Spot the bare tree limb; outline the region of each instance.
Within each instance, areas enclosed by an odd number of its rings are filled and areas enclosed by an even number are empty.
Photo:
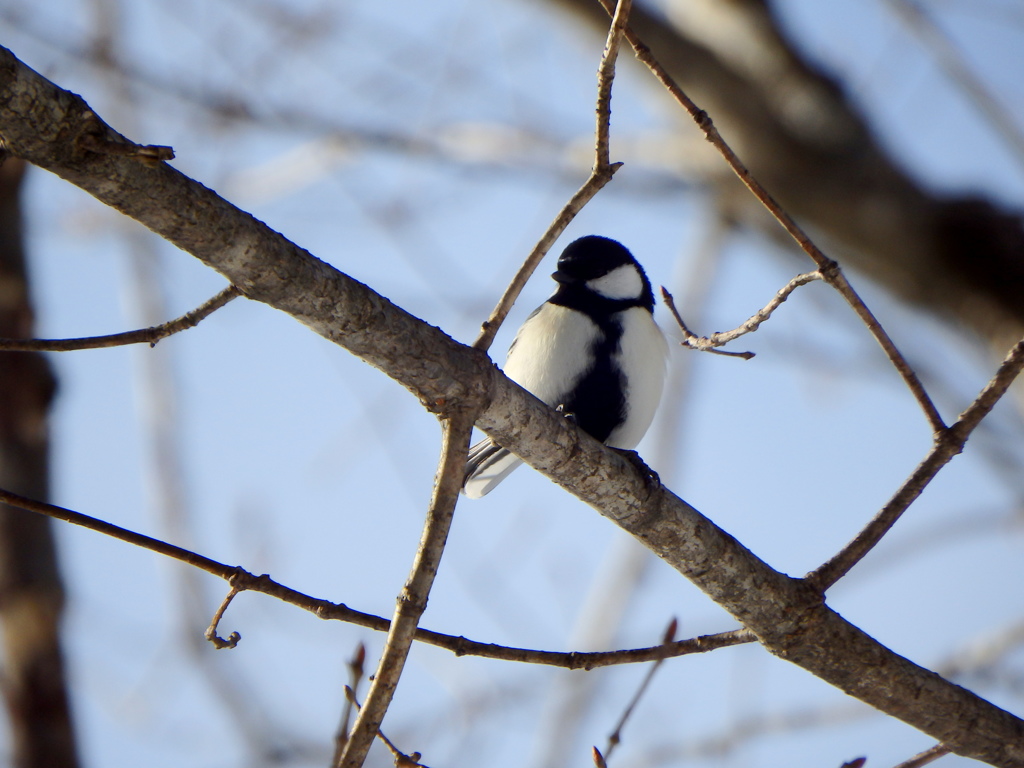
[[[836,583],[880,541],[940,470],[954,457],[962,451],[969,436],[1011,385],[1024,367],[1024,341],[1020,341],[1010,352],[994,376],[971,405],[963,412],[957,422],[937,435],[931,451],[892,498],[862,531],[842,550],[808,576],[808,580],[823,592]]]
[[[308,611],[325,620],[336,620],[387,633],[390,627],[390,619],[352,609],[345,605],[307,595],[275,581],[267,574],[257,576],[239,567],[225,564],[179,546],[129,530],[90,516],[0,489],[0,503],[77,525],[190,565],[227,581],[231,588],[211,622],[208,633],[216,634],[224,611],[238,592],[251,591],[267,595]],[[621,664],[641,663],[714,650],[755,641],[756,636],[744,629],[703,636],[645,648],[592,652],[535,650],[482,642],[420,628],[416,632],[416,640],[453,652],[457,656],[476,656],[498,660],[554,666],[574,670],[586,670]]]
[[[358,687],[364,675],[365,670],[366,648],[364,643],[359,643],[355,653],[348,663],[350,681],[346,688],[345,704],[335,738],[335,747],[331,765],[335,765],[340,761],[342,752],[348,739],[350,721],[353,707],[357,705],[357,699]]]
[[[399,750],[395,744],[378,728],[376,735],[386,746],[392,754],[395,761],[396,768],[430,768],[419,762],[421,755],[417,751],[407,755]],[[356,698],[354,689],[346,684],[345,688],[346,700],[360,712],[362,711],[362,705],[360,705]]]
[[[598,86],[595,137],[595,162],[590,176],[565,205],[544,233],[515,275],[488,319],[482,324],[481,331],[473,346],[485,352],[489,349],[498,331],[527,282],[554,243],[579,212],[611,179],[622,163],[610,163],[609,138],[612,88],[619,45],[631,8],[631,0],[620,0],[615,7],[604,50],[598,69]]]
[[[584,183],[563,207],[549,226],[517,272],[489,317],[482,325],[480,334],[474,344],[475,348],[485,351],[489,349],[499,329],[531,276],[550,249],[579,212],[611,179],[621,164],[614,164],[599,169],[595,169]]]
[[[833,728],[873,717],[873,711],[850,699],[827,706],[813,705],[779,711],[775,710],[751,713],[732,722],[718,733],[705,731],[655,746],[647,745],[633,762],[650,768],[711,757],[722,760],[736,754],[740,748],[764,736],[777,737],[786,733]],[[936,662],[935,669],[950,679],[963,680],[979,673],[991,680],[999,680],[999,672],[993,668],[1005,656],[1024,643],[1024,622],[1016,622],[997,631],[992,635],[966,641],[962,648]]]
[[[602,756],[603,761],[610,758],[614,750],[621,742],[622,731],[661,665],[664,660],[658,660],[649,667],[640,685],[634,695],[625,708],[613,731],[609,736],[606,748]],[[675,633],[678,625],[677,620],[673,618],[666,629],[663,638],[664,644],[670,644],[675,638]]]
[[[400,382],[433,411],[484,408],[476,425],[527,462],[641,541],[754,632],[769,651],[800,666],[843,691],[931,735],[955,753],[1005,768],[1024,767],[1024,721],[893,652],[831,610],[811,584],[775,571],[692,507],[665,489],[626,458],[598,443],[498,372],[484,354],[456,342],[349,277],[317,259],[163,162],[151,167],[123,157],[89,153],[76,144],[89,109],[79,97],[57,88],[2,48],[0,52],[0,136],[8,150],[59,175],[139,221],[225,275],[244,295],[286,312]]]
[[[736,357],[747,360],[754,358],[756,354],[750,351],[740,352],[728,351],[717,349],[710,337],[699,337],[691,331],[683,319],[676,305],[674,297],[663,285],[661,288],[662,298],[683,335],[682,346],[699,351],[728,356]]]
[[[894,767],[897,768],[922,768],[927,765],[944,756],[950,754],[950,750],[940,743],[931,748],[922,752],[910,759]]]
[[[768,0],[720,3],[715,0],[670,1],[668,15],[638,5],[630,16],[630,27],[649,45],[668,73],[707,111],[756,176],[787,209],[833,251],[842,251],[844,263],[861,271],[913,306],[923,307],[939,317],[953,318],[986,339],[998,356],[1024,334],[1024,260],[1024,224],[1019,212],[971,192],[957,197],[932,191],[905,172],[906,164],[891,156],[856,103],[844,93],[840,82],[803,54],[791,41]],[[734,218],[761,226],[766,219],[748,196],[723,176],[717,179],[720,199],[729,204]],[[605,30],[607,14],[594,0],[551,0],[551,4],[570,10],[578,27],[584,23],[596,34]],[[753,39],[727,34],[710,25],[722,21],[748,30]],[[712,6],[715,13],[699,13]]]
[[[363,763],[388,709],[399,681],[439,566],[462,486],[466,458],[476,414],[472,411],[457,411],[443,421],[443,444],[434,490],[418,550],[407,582],[398,598],[398,604],[388,632],[387,640],[369,691],[336,764],[340,768],[359,768]]]
[[[236,647],[241,638],[240,632],[234,631],[226,639],[219,636],[218,632],[220,622],[227,608],[233,600],[240,590],[237,586],[232,585],[229,591],[221,603],[214,615],[205,633],[205,638],[213,644],[216,649],[228,649]]]
[[[617,0],[610,6],[611,23],[607,36],[604,51],[598,68],[598,88],[596,114],[594,171],[610,166],[610,123],[612,88],[615,72],[615,66],[622,36],[627,24],[632,5],[631,0]]]
[[[153,327],[108,335],[67,339],[0,339],[0,351],[46,351],[59,352],[114,347],[147,342],[151,347],[164,338],[196,326],[201,321],[241,294],[235,286],[229,286],[195,309],[175,319]]]
[[[819,270],[798,275],[777,292],[770,302],[740,326],[730,331],[713,333],[708,337],[698,337],[688,328],[676,306],[673,296],[665,287],[661,288],[663,299],[684,336],[683,345],[695,350],[735,356],[750,359],[754,357],[753,352],[726,352],[716,348],[744,335],[756,331],[791,294],[797,288],[815,280],[824,279]]]
[[[625,33],[639,60],[646,65],[677,102],[688,112],[707,139],[719,152],[732,171],[811,259],[824,280],[840,293],[872,334],[902,378],[921,407],[934,432],[938,432],[946,428],[942,418],[917,375],[874,315],[849,283],[837,262],[825,255],[790,215],[755,177],[720,134],[708,113],[696,105],[655,57],[634,31],[627,27]],[[606,11],[612,13],[611,0],[600,0]]]

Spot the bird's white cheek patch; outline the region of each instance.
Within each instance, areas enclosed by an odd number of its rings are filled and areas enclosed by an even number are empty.
[[[549,405],[556,407],[590,366],[590,352],[593,342],[599,333],[597,326],[585,315],[577,311],[557,305],[547,304],[520,329],[504,368],[506,375]]]
[[[637,269],[631,264],[626,264],[613,270],[604,276],[588,281],[587,286],[600,295],[613,300],[626,299],[638,299],[643,292],[643,281]]]

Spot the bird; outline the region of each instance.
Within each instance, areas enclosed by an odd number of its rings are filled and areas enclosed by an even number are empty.
[[[562,252],[552,277],[558,285],[551,297],[531,314],[518,331],[510,347],[503,370],[508,377],[541,400],[574,420],[578,427],[610,447],[633,450],[651,425],[663,391],[668,353],[667,341],[653,318],[654,294],[645,272],[629,250],[616,240],[594,234],[574,240]],[[522,460],[487,437],[470,448],[462,490],[468,498],[479,498],[490,492],[520,464]]]

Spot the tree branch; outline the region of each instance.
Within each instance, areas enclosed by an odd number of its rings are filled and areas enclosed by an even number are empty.
[[[352,609],[345,605],[310,596],[275,581],[267,574],[257,576],[240,567],[224,564],[188,549],[120,527],[97,518],[0,489],[0,503],[50,517],[100,533],[192,566],[225,580],[232,586],[207,629],[207,638],[221,647],[214,638],[224,611],[237,594],[243,591],[251,591],[267,595],[308,611],[325,620],[336,620],[387,633],[392,623],[386,618]],[[505,646],[417,628],[416,640],[453,652],[457,656],[477,656],[490,659],[559,667],[574,670],[589,670],[606,666],[647,662],[710,651],[755,641],[756,636],[744,629],[697,637],[652,647],[598,652],[550,651]],[[231,647],[231,636],[221,642],[226,647]]]
[[[621,742],[623,729],[635,710],[661,665],[664,660],[659,660],[650,665],[640,685],[624,710],[613,731],[609,736],[606,748],[602,756],[602,760],[606,760],[611,757],[612,753]],[[665,645],[673,642],[678,624],[674,617],[666,629],[663,638]]]
[[[430,768],[418,761],[421,756],[418,752],[407,755],[399,750],[395,744],[378,728],[376,735],[385,745],[392,754],[396,768]],[[355,707],[357,711],[362,712],[362,707],[356,698],[354,689],[351,686],[345,685],[346,702]]]
[[[579,212],[611,179],[622,163],[610,163],[609,147],[611,94],[619,45],[631,6],[631,0],[619,0],[614,12],[598,71],[598,86],[595,137],[595,162],[589,178],[569,200],[549,226],[517,272],[489,317],[482,325],[480,333],[473,346],[485,352],[489,349],[497,333],[529,279],[552,246]]]
[[[842,246],[844,260],[908,303],[942,317],[952,317],[985,338],[999,355],[1024,334],[1024,304],[1019,300],[1024,286],[1024,227],[1019,212],[970,192],[956,196],[931,190],[906,172],[904,163],[878,141],[863,110],[844,91],[838,79],[801,53],[768,1],[718,3],[713,0],[691,0],[677,5],[688,10],[714,7],[715,13],[664,14],[639,4],[630,15],[630,27],[651,46],[668,73],[710,113],[733,145],[742,147],[745,163],[795,218],[810,225],[822,240]],[[707,175],[735,219],[760,226],[766,221],[757,203],[727,177]],[[550,0],[551,4],[570,10],[574,25],[604,34],[608,13],[592,0]],[[722,25],[747,30],[744,35],[722,34]],[[799,94],[801,110],[793,110],[793,94]],[[762,64],[750,66],[754,50]]]
[[[0,504],[0,653],[2,657],[0,678],[8,745],[6,762],[17,768],[78,768],[81,763],[79,740],[75,731],[62,633],[66,591],[59,555],[59,544],[52,522]],[[44,356],[0,354],[0,484],[41,499],[50,495],[50,411],[58,381]],[[35,320],[24,233],[23,186],[27,165],[13,158],[0,169],[0,335],[30,335]]]
[[[954,457],[962,451],[971,433],[1005,393],[1024,367],[1024,341],[1020,341],[1009,353],[994,376],[977,397],[954,424],[937,435],[933,448],[893,497],[849,544],[827,562],[806,577],[822,593],[836,583],[880,541],[939,471]]]
[[[598,87],[595,136],[595,171],[610,166],[610,123],[612,88],[615,72],[615,66],[622,36],[627,24],[632,4],[631,0],[618,0],[612,4],[611,15],[611,23],[607,36],[604,50],[598,71]]]
[[[580,211],[610,180],[621,164],[614,164],[600,168],[595,168],[589,177],[558,213],[513,278],[489,317],[482,325],[480,333],[473,346],[483,352],[489,349],[497,333],[529,279],[552,246]]]
[[[929,749],[922,752],[910,759],[899,764],[894,768],[921,768],[950,753],[950,750],[942,744],[938,744]]]
[[[696,105],[658,61],[650,50],[628,26],[624,32],[635,52],[637,59],[644,63],[675,100],[688,112],[707,139],[715,148],[738,178],[811,259],[823,279],[840,293],[872,334],[920,405],[934,432],[938,433],[945,428],[945,423],[917,375],[876,318],[850,284],[837,263],[824,254],[797,223],[756,178],[722,137],[708,113]],[[612,13],[611,0],[599,0],[606,11]]]
[[[337,762],[338,768],[360,768],[380,727],[398,684],[439,566],[464,478],[466,458],[475,418],[474,411],[457,411],[443,421],[443,444],[434,490],[419,546],[408,581],[401,592],[382,655],[368,693]]]
[[[691,332],[678,311],[671,293],[665,287],[661,288],[663,298],[684,336],[683,344],[688,347],[700,351],[716,352],[750,359],[755,355],[751,352],[724,352],[716,348],[744,335],[756,331],[791,294],[797,288],[815,280],[824,279],[819,270],[797,276],[779,290],[766,306],[752,316],[740,326],[730,331],[713,333],[708,337],[699,337]]]
[[[195,309],[175,319],[159,325],[148,328],[101,336],[66,339],[0,339],[0,351],[48,351],[59,352],[114,347],[147,342],[151,347],[164,338],[194,327],[205,318],[241,294],[235,286],[229,286]]]
[[[483,407],[478,426],[534,467],[640,540],[749,628],[771,652],[800,666],[847,693],[931,735],[955,753],[1006,768],[1024,767],[1024,721],[891,651],[831,610],[813,586],[775,571],[693,508],[636,468],[633,463],[589,437],[498,372],[483,353],[460,344],[300,248],[164,163],[148,166],[121,156],[89,153],[76,144],[90,110],[79,97],[57,88],[2,48],[0,52],[0,134],[8,150],[59,175],[140,222],[220,272],[245,295],[288,313],[320,334],[361,357],[413,392],[430,410]]]

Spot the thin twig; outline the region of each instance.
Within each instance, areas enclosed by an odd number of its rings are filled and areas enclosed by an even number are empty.
[[[963,412],[955,423],[938,434],[932,449],[892,498],[851,542],[832,558],[806,577],[817,588],[824,592],[840,579],[878,543],[945,464],[962,451],[968,437],[1004,394],[1024,367],[1024,339],[1013,347],[993,377],[970,406]]]
[[[621,164],[617,163],[602,169],[595,169],[587,180],[565,205],[551,223],[509,284],[489,318],[482,324],[480,333],[473,346],[478,349],[485,351],[489,349],[497,333],[529,279],[552,246],[579,212],[610,180]]]
[[[611,179],[622,164],[609,162],[610,102],[619,42],[626,24],[632,0],[620,0],[612,15],[612,22],[598,71],[597,120],[595,134],[595,164],[589,177],[564,206],[543,234],[511,281],[488,318],[481,326],[481,331],[473,345],[477,349],[487,351],[526,284],[552,246],[580,211]]]
[[[690,344],[698,349],[722,346],[746,334],[754,333],[791,294],[799,288],[822,278],[821,271],[799,273],[793,280],[784,285],[763,308],[754,313],[745,323],[731,331],[723,331],[706,338],[699,338],[690,334]],[[662,293],[667,295],[668,291],[663,288]],[[678,315],[673,305],[673,313]],[[686,327],[682,325],[684,332]]]
[[[349,683],[345,688],[346,695],[342,715],[335,737],[335,749],[331,765],[337,765],[348,739],[349,727],[353,706],[358,706],[357,697],[358,687],[363,677],[366,657],[366,648],[364,643],[359,643],[355,653],[348,663],[350,679]]]
[[[676,321],[684,336],[683,345],[696,350],[729,355],[749,359],[755,356],[753,352],[727,352],[716,348],[746,334],[756,331],[791,294],[795,289],[812,281],[823,279],[819,270],[798,275],[777,292],[770,302],[740,326],[730,331],[713,333],[710,337],[700,337],[692,333],[685,323],[676,307],[673,297],[665,287],[661,288],[663,299]]]
[[[843,296],[875,338],[918,402],[935,433],[945,430],[945,423],[917,375],[895,345],[892,340],[846,279],[837,263],[825,255],[790,216],[755,178],[721,136],[709,115],[694,103],[655,58],[650,50],[628,26],[624,32],[639,61],[643,62],[677,101],[692,117],[707,139],[719,152],[736,175],[783,227],[799,246],[816,264],[824,279]],[[613,13],[611,0],[600,0],[608,14]]]
[[[830,262],[835,269],[826,269],[826,265],[820,265],[826,281],[836,289],[847,301],[875,338],[920,405],[934,433],[938,434],[945,430],[946,425],[919,378],[887,333],[850,284],[835,262]]]
[[[443,421],[443,442],[438,472],[419,547],[407,582],[398,598],[398,603],[373,681],[337,764],[338,768],[360,768],[389,707],[415,637],[419,620],[424,610],[438,569],[461,490],[466,457],[476,413],[468,411],[457,411]]]
[[[950,750],[942,744],[937,744],[931,748],[922,752],[910,759],[894,767],[896,768],[921,768],[950,753]]]
[[[192,551],[66,508],[34,500],[0,489],[0,503],[68,522],[188,564],[227,581],[239,591],[252,591],[267,595],[308,611],[325,620],[336,620],[384,632],[390,629],[390,619],[352,609],[345,605],[310,596],[279,583],[266,574],[257,576],[239,567],[227,565]],[[757,641],[749,630],[742,629],[687,639],[665,646],[598,652],[563,652],[526,649],[476,641],[420,628],[416,633],[416,640],[451,651],[458,656],[475,656],[513,662],[537,664],[576,670],[585,670],[630,663],[641,663],[714,650]]]
[[[407,755],[397,748],[395,744],[384,734],[382,730],[378,729],[377,736],[387,747],[392,754],[395,760],[395,764],[397,768],[430,768],[419,762],[421,755],[419,752],[414,752]],[[349,686],[345,686],[346,701],[358,711],[361,711],[362,705],[358,702],[353,688]]]
[[[153,346],[162,339],[195,326],[204,319],[240,295],[239,289],[231,285],[195,309],[171,321],[149,328],[101,336],[67,339],[0,339],[0,351],[45,351],[60,352],[113,347],[141,343],[147,343]]]
[[[633,697],[625,709],[609,738],[602,760],[607,760],[621,741],[621,734],[623,729],[662,663],[664,660],[658,660],[651,665]],[[678,623],[674,617],[670,622],[663,636],[663,644],[668,644],[674,641]]]
[[[663,300],[670,312],[673,316],[684,337],[682,345],[695,350],[745,359],[752,359],[756,354],[750,351],[742,352],[727,351],[715,348],[708,337],[700,337],[692,333],[686,324],[677,308],[673,295],[662,285],[661,290]]]
[[[608,167],[610,163],[610,125],[612,86],[615,74],[615,66],[622,35],[627,24],[631,6],[631,0],[618,0],[612,18],[598,72],[598,88],[596,114],[595,143],[595,170]]]
[[[242,637],[239,632],[233,631],[226,640],[218,635],[219,624],[228,606],[240,590],[233,585],[221,603],[214,615],[205,633],[205,637],[209,641],[218,649],[228,649],[235,648]]]

